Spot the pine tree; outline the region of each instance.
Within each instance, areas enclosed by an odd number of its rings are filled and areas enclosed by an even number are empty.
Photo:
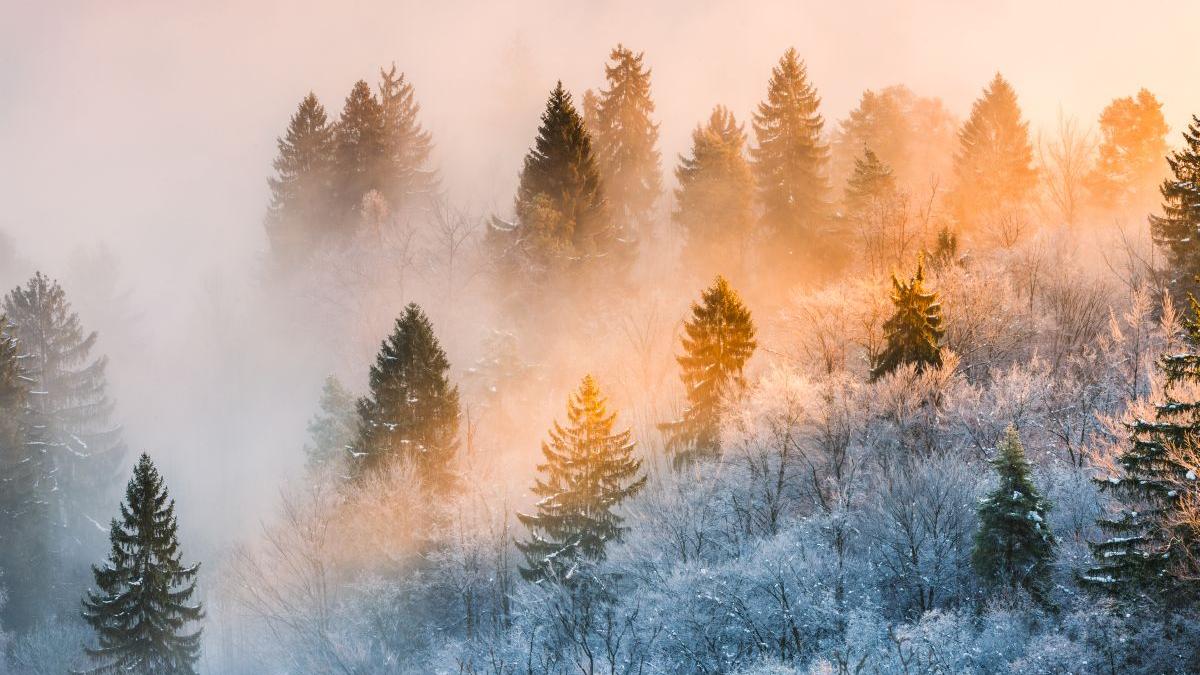
[[[113,519],[109,529],[111,548],[106,564],[92,567],[96,590],[89,590],[83,602],[83,617],[97,634],[98,644],[96,648],[87,647],[86,652],[97,665],[89,673],[132,673],[148,675],[189,675],[194,673],[200,650],[201,628],[186,633],[188,625],[201,620],[204,614],[201,604],[193,601],[199,564],[184,567],[181,563],[174,500],[170,498],[162,478],[148,455],[142,453],[120,508],[121,519]]]
[[[970,117],[959,133],[959,145],[954,167],[957,184],[950,198],[961,223],[974,224],[987,214],[1000,212],[1022,205],[1031,195],[1037,181],[1027,123],[1022,118],[1015,91],[998,72],[980,98],[974,102]]]
[[[1044,601],[1049,585],[1049,566],[1053,559],[1055,542],[1047,521],[1050,504],[1043,499],[1032,482],[1031,469],[1016,429],[1010,425],[997,449],[997,456],[993,462],[999,481],[996,489],[980,502],[978,508],[979,528],[976,534],[972,560],[979,575],[990,585],[1008,585],[1011,589],[1024,588],[1035,598]]]
[[[620,44],[610,52],[610,62],[605,68],[608,88],[602,91],[596,103],[594,136],[597,159],[612,217],[625,226],[644,231],[651,221],[654,206],[661,194],[661,156],[658,150],[658,125],[651,120],[655,107],[650,95],[650,70],[643,66],[643,53],[635,54]],[[585,95],[584,106],[586,120],[588,101]]]
[[[1200,381],[1200,354],[1195,349],[1200,343],[1200,308],[1193,297],[1190,301],[1193,317],[1185,322],[1191,348],[1159,357],[1158,366],[1164,377],[1162,400],[1156,404],[1153,420],[1137,418],[1129,424],[1130,442],[1117,460],[1124,474],[1097,479],[1101,489],[1109,491],[1118,498],[1121,508],[1117,513],[1101,518],[1098,524],[1110,538],[1090,546],[1097,564],[1083,575],[1083,582],[1117,593],[1141,594],[1161,592],[1172,588],[1170,571],[1180,560],[1186,546],[1197,546],[1176,533],[1171,523],[1181,504],[1178,486],[1190,484],[1196,477],[1179,460],[1181,456],[1194,458],[1188,465],[1200,460],[1200,446],[1196,443],[1200,430],[1200,402],[1189,395],[1193,386]]]
[[[683,355],[676,357],[681,369],[681,379],[686,391],[687,405],[682,418],[659,426],[667,435],[667,449],[672,454],[676,466],[682,466],[701,458],[715,457],[719,452],[721,411],[727,397],[740,391],[745,385],[743,374],[744,367],[756,348],[755,329],[750,313],[737,294],[723,277],[717,276],[713,284],[702,293],[701,302],[692,304],[692,318],[684,322]]]
[[[273,164],[277,176],[270,179],[271,201],[265,224],[273,258],[277,265],[284,268],[306,259],[328,234],[330,225],[331,173],[333,154],[333,129],[327,119],[325,110],[311,91],[302,101],[290,121],[285,135],[277,140],[278,155]]]
[[[882,353],[875,358],[870,377],[873,381],[905,364],[914,364],[919,371],[928,366],[940,366],[942,362],[939,345],[944,333],[941,310],[936,292],[928,291],[924,288],[924,261],[919,259],[915,275],[905,283],[893,275],[893,291],[891,297],[895,310],[893,315],[883,325],[886,336],[886,344]]]
[[[865,148],[862,157],[856,160],[853,172],[847,184],[844,199],[848,213],[852,215],[860,213],[869,207],[883,202],[897,193],[896,181],[891,168],[882,162],[871,148]]]
[[[758,145],[751,152],[764,224],[774,238],[774,247],[794,260],[802,254],[812,254],[811,248],[820,240],[822,223],[826,215],[826,168],[829,150],[821,138],[824,122],[819,112],[820,99],[814,86],[809,82],[805,64],[800,60],[794,48],[789,48],[772,72],[766,100],[759,105],[752,119]]]
[[[1099,120],[1101,137],[1095,167],[1087,177],[1087,183],[1094,203],[1101,208],[1134,208],[1149,204],[1164,171],[1163,161],[1168,151],[1166,136],[1169,129],[1162,112],[1162,105],[1151,92],[1142,88],[1136,96],[1115,99],[1102,112]]]
[[[567,427],[556,422],[542,448],[545,462],[537,467],[542,474],[532,492],[541,498],[534,514],[518,514],[518,518],[531,532],[530,540],[516,544],[526,558],[527,566],[520,569],[521,576],[530,581],[552,580],[572,583],[579,567],[604,558],[607,543],[620,538],[625,530],[622,517],[613,512],[621,503],[638,493],[646,485],[646,476],[640,476],[642,461],[633,457],[634,444],[629,431],[613,432],[616,414],[607,412],[606,403],[591,375],[585,377],[579,389],[567,402]]]
[[[706,272],[720,265],[723,271],[736,279],[744,270],[746,250],[753,223],[753,179],[745,154],[746,134],[730,111],[722,106],[716,106],[706,124],[693,130],[691,157],[682,156],[675,172],[680,187],[675,192],[677,207],[673,214],[673,219],[683,227],[685,234],[684,260],[689,268],[697,268]]]
[[[1193,120],[1184,134],[1185,147],[1173,152],[1167,161],[1173,175],[1162,183],[1160,190],[1163,199],[1161,216],[1151,215],[1149,220],[1156,243],[1166,249],[1170,266],[1170,286],[1178,299],[1200,291],[1200,242],[1196,237],[1200,222],[1200,116],[1193,116]]]
[[[391,170],[388,127],[384,109],[365,81],[359,79],[346,99],[339,120],[334,129],[334,185],[336,202],[343,225],[343,235],[350,235],[359,221],[357,211],[365,194],[373,190],[385,193]]]
[[[449,362],[434,333],[431,323],[419,306],[410,303],[396,321],[393,332],[383,343],[369,376],[369,394],[358,401],[358,460],[354,470],[358,473],[381,467],[398,457],[413,462],[425,484],[435,489],[445,489],[452,484],[452,463],[457,452],[460,409],[458,389],[448,380]]]
[[[307,459],[306,466],[309,471],[318,471],[331,467],[339,467],[345,463],[353,449],[357,434],[358,417],[354,397],[347,391],[336,377],[331,375],[324,381],[318,411],[309,422],[307,429],[311,440],[304,448]]]
[[[402,72],[398,74],[393,63],[389,71],[380,71],[379,98],[382,110],[388,161],[388,174],[383,182],[383,194],[394,211],[414,207],[431,207],[439,184],[434,171],[428,167],[433,146],[431,134],[422,128],[418,119],[421,106],[416,102],[413,87]]]

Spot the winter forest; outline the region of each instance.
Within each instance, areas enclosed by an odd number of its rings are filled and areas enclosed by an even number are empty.
[[[1200,673],[1200,97],[1195,6],[1124,7],[881,3],[549,3],[318,7],[267,2],[11,8],[19,20],[0,29],[0,348],[0,673],[615,675],[719,674]]]

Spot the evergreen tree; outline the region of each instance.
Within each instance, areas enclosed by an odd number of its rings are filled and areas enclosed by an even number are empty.
[[[1035,599],[1044,600],[1049,586],[1049,566],[1053,559],[1055,542],[1047,521],[1050,504],[1043,500],[1032,481],[1031,469],[1016,429],[1010,425],[997,449],[997,458],[992,462],[1000,480],[995,490],[978,505],[979,528],[976,534],[972,560],[978,573],[989,584],[1025,588]]]
[[[277,176],[270,179],[271,201],[266,220],[266,228],[272,255],[277,265],[285,267],[305,259],[323,240],[330,225],[331,172],[333,153],[333,129],[327,119],[325,110],[311,91],[302,101],[290,121],[285,135],[277,140],[278,155],[273,164]]]
[[[1185,322],[1191,347],[1159,358],[1158,366],[1164,377],[1162,400],[1155,406],[1154,420],[1136,419],[1130,423],[1130,443],[1117,459],[1123,475],[1097,479],[1101,489],[1111,491],[1120,501],[1120,511],[1099,520],[1099,526],[1110,538],[1091,546],[1097,564],[1083,575],[1084,582],[1119,593],[1161,592],[1171,588],[1169,571],[1180,561],[1185,545],[1196,546],[1174,532],[1171,523],[1181,506],[1178,485],[1190,483],[1196,477],[1179,460],[1181,456],[1200,460],[1200,402],[1191,395],[1191,388],[1200,381],[1200,355],[1194,347],[1200,343],[1200,308],[1193,297],[1191,304],[1193,317]]]
[[[430,207],[438,186],[438,181],[434,171],[429,168],[430,157],[433,147],[431,134],[422,128],[418,119],[420,107],[416,101],[413,88],[402,73],[398,74],[393,63],[389,71],[381,71],[381,83],[379,87],[379,98],[382,109],[388,164],[388,174],[383,182],[383,194],[394,211],[410,207]]]
[[[865,148],[862,157],[856,160],[854,170],[847,184],[844,201],[848,212],[852,215],[860,213],[872,205],[885,201],[896,193],[896,182],[891,168],[882,162],[871,148]]]
[[[120,508],[121,519],[113,519],[109,528],[111,548],[106,564],[92,567],[96,590],[89,590],[83,602],[83,617],[97,634],[98,647],[85,649],[96,665],[89,673],[133,673],[147,675],[188,675],[194,673],[200,650],[201,629],[186,633],[187,626],[204,618],[200,602],[192,602],[199,565],[182,566],[174,499],[170,499],[163,480],[148,455],[142,453]]]
[[[936,292],[928,291],[924,288],[924,261],[919,259],[915,275],[905,283],[893,275],[893,291],[891,297],[895,310],[893,315],[883,325],[887,342],[882,353],[875,358],[870,377],[873,381],[905,364],[914,364],[919,371],[928,366],[940,366],[942,362],[939,347],[944,331],[940,304]]]
[[[410,303],[396,321],[393,332],[383,343],[369,376],[369,394],[358,401],[358,461],[355,468],[358,473],[380,467],[398,457],[414,462],[426,484],[435,489],[450,487],[452,464],[457,451],[460,408],[458,389],[448,379],[449,363],[433,331],[431,323],[419,306]]]
[[[717,276],[713,284],[702,293],[701,302],[692,304],[692,317],[684,323],[685,335],[682,340],[684,354],[677,357],[688,404],[681,418],[659,426],[667,435],[667,447],[678,467],[702,458],[717,456],[720,445],[721,410],[726,397],[744,388],[743,368],[756,348],[755,329],[750,313],[737,294],[723,277]]]
[[[682,156],[675,172],[679,185],[675,192],[677,207],[673,214],[674,219],[685,231],[684,259],[687,265],[707,272],[720,265],[736,279],[744,269],[746,248],[753,223],[753,179],[745,154],[746,134],[730,111],[722,106],[716,106],[706,124],[693,130],[691,157]]]
[[[658,150],[658,125],[651,120],[655,107],[650,95],[650,70],[643,65],[643,56],[619,45],[610,53],[610,63],[605,68],[608,88],[602,91],[596,103],[594,135],[598,163],[612,217],[625,226],[635,226],[644,231],[652,218],[654,205],[661,194],[661,156]],[[586,121],[589,103],[585,95],[584,104]]]
[[[955,157],[955,173],[957,184],[951,197],[960,222],[972,224],[987,214],[1000,212],[1021,205],[1032,193],[1037,181],[1027,123],[1022,118],[1015,91],[998,72],[980,98],[974,102],[970,117],[959,133],[959,149]]]
[[[518,514],[518,518],[531,532],[530,540],[516,544],[526,558],[527,566],[520,569],[521,576],[530,581],[550,580],[572,582],[579,566],[604,558],[607,542],[618,540],[624,532],[623,519],[613,511],[623,502],[638,493],[646,484],[646,476],[639,476],[642,462],[632,456],[634,445],[629,430],[613,433],[616,414],[606,411],[606,403],[591,375],[585,377],[579,389],[568,401],[566,428],[556,422],[542,448],[545,462],[537,467],[542,474],[536,481],[532,492],[541,498],[534,514]]]
[[[365,194],[373,190],[385,193],[391,171],[389,133],[384,109],[365,81],[359,80],[345,101],[334,135],[335,199],[343,225],[343,234],[347,236],[359,221],[357,211]]]
[[[809,82],[805,64],[800,60],[794,48],[789,48],[772,72],[766,100],[759,105],[752,119],[758,145],[751,152],[764,224],[773,236],[776,250],[794,259],[803,253],[811,254],[810,247],[817,243],[826,213],[826,168],[829,150],[822,140],[823,120],[819,112],[820,99],[814,86]]]
[[[344,464],[354,446],[357,434],[358,417],[354,397],[347,391],[336,377],[331,375],[324,382],[319,403],[319,410],[310,421],[307,428],[311,441],[304,447],[307,458],[306,466],[311,471],[319,471],[328,467],[338,467]]]
[[[1101,136],[1095,168],[1088,174],[1087,181],[1094,203],[1101,208],[1134,208],[1149,204],[1164,170],[1163,162],[1168,150],[1166,138],[1168,126],[1162,113],[1162,105],[1151,92],[1142,88],[1136,96],[1115,99],[1102,112],[1099,120]]]
[[[1170,286],[1178,299],[1200,291],[1197,280],[1200,275],[1200,242],[1196,237],[1200,222],[1200,116],[1193,116],[1193,120],[1184,134],[1185,147],[1173,152],[1167,161],[1173,175],[1163,182],[1160,189],[1163,199],[1161,216],[1150,215],[1150,225],[1156,242],[1166,250],[1170,264]]]

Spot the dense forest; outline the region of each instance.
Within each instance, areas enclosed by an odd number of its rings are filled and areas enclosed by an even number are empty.
[[[252,289],[202,315],[198,349],[174,355],[187,372],[213,369],[211,404],[196,413],[232,443],[246,428],[226,422],[228,411],[267,396],[262,364],[312,375],[283,380],[313,403],[289,480],[275,486],[250,458],[234,458],[221,481],[259,482],[264,513],[194,492],[187,466],[126,442],[127,415],[111,393],[109,344],[136,354],[139,342],[105,342],[134,312],[107,275],[104,256],[55,271],[22,257],[19,240],[0,239],[0,280],[20,275],[0,306],[0,673],[608,673],[727,673],[1182,673],[1200,671],[1200,120],[1168,119],[1152,91],[1118,91],[1094,122],[1065,115],[1052,130],[1031,131],[1017,83],[995,72],[961,117],[940,99],[899,84],[865,91],[844,119],[829,118],[801,48],[782,49],[770,71],[741,74],[762,84],[757,107],[695,109],[688,150],[663,156],[651,49],[619,44],[594,65],[600,86],[579,90],[550,81],[524,157],[514,157],[515,195],[484,210],[449,197],[418,84],[396,63],[348,85],[342,101],[298,91],[290,119],[279,119],[273,166],[263,166],[263,248]],[[185,397],[165,370],[154,396]]]

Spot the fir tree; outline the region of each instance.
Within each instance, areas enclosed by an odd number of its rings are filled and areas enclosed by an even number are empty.
[[[331,375],[324,382],[319,403],[319,410],[310,421],[307,428],[311,441],[304,447],[307,458],[306,466],[311,471],[319,471],[328,467],[338,467],[345,463],[353,449],[357,433],[358,417],[354,397],[346,390],[338,379]]]
[[[692,304],[692,317],[684,323],[685,335],[682,340],[684,354],[677,357],[688,404],[681,418],[659,426],[667,435],[667,447],[678,467],[702,458],[714,457],[719,453],[721,410],[726,398],[744,388],[743,368],[756,348],[755,329],[749,310],[743,305],[740,298],[723,277],[717,276],[713,284],[702,293],[701,302]]]
[[[847,184],[844,201],[848,212],[852,215],[860,213],[869,207],[888,199],[896,193],[896,182],[891,168],[882,162],[871,148],[865,148],[862,157],[856,160],[854,170]]]
[[[391,170],[388,127],[384,109],[365,81],[359,80],[345,101],[334,135],[335,198],[345,230],[353,230],[359,219],[356,212],[366,194],[373,190],[385,193]]]
[[[134,673],[148,675],[187,675],[195,673],[195,664],[199,657],[201,629],[187,632],[188,625],[203,619],[204,613],[201,604],[193,601],[199,564],[184,567],[181,563],[174,499],[170,499],[162,478],[148,455],[142,453],[120,508],[120,519],[113,519],[109,529],[111,549],[105,565],[92,568],[97,590],[89,590],[83,602],[83,617],[96,633],[98,644],[96,648],[87,647],[86,652],[97,665],[88,673]]]
[[[629,431],[613,432],[616,414],[606,411],[606,403],[591,375],[585,377],[579,389],[568,401],[566,427],[556,422],[542,448],[545,462],[537,467],[542,474],[532,492],[541,498],[534,514],[518,514],[518,518],[531,532],[530,540],[516,544],[526,558],[527,566],[520,569],[521,575],[529,581],[553,580],[572,583],[579,567],[603,558],[607,544],[620,538],[625,530],[622,517],[613,512],[621,503],[638,493],[646,485],[646,476],[640,476],[642,461],[633,457],[634,444]]]
[[[381,71],[381,83],[379,87],[379,98],[382,109],[388,164],[388,174],[383,182],[383,194],[394,211],[411,207],[430,207],[438,186],[436,174],[428,167],[433,146],[431,134],[422,128],[418,119],[420,107],[416,101],[413,88],[402,73],[398,74],[393,63],[389,71]]]
[[[905,364],[914,364],[919,371],[928,366],[940,366],[942,362],[939,345],[944,333],[941,311],[936,292],[928,291],[924,288],[924,261],[919,259],[915,275],[905,282],[892,275],[893,291],[891,297],[895,310],[893,315],[883,325],[886,336],[886,344],[882,353],[875,358],[870,377],[873,381]]]
[[[957,183],[951,198],[960,221],[969,224],[976,222],[986,214],[998,212],[1021,205],[1031,195],[1037,181],[1027,123],[1023,120],[1015,91],[998,72],[980,98],[974,102],[970,117],[959,133],[959,145],[954,167]]]
[[[650,95],[650,70],[643,65],[643,56],[619,45],[610,53],[610,62],[605,68],[607,86],[596,101],[594,136],[598,163],[612,217],[625,226],[636,226],[643,231],[650,222],[655,203],[661,194],[661,156],[658,150],[658,125],[651,120],[655,107]],[[586,121],[589,103],[585,95],[584,105]]]
[[[746,134],[730,111],[722,106],[716,106],[706,124],[693,130],[691,157],[682,156],[675,172],[680,187],[675,191],[677,207],[673,214],[674,219],[685,231],[684,259],[688,266],[707,271],[720,265],[735,279],[744,269],[746,249],[753,222],[753,179],[745,154]]]
[[[1185,147],[1173,152],[1167,160],[1172,175],[1162,183],[1160,190],[1163,199],[1161,216],[1151,215],[1149,220],[1155,241],[1166,250],[1170,264],[1170,286],[1178,299],[1200,291],[1197,280],[1200,275],[1200,243],[1197,239],[1197,233],[1200,228],[1200,116],[1193,116],[1193,120],[1184,134]]]
[[[311,91],[302,101],[290,121],[285,135],[277,140],[278,155],[273,164],[276,175],[268,181],[271,191],[271,201],[266,220],[266,228],[273,258],[278,266],[286,267],[306,259],[325,237],[329,226],[333,148],[333,129],[327,119],[325,110]]]
[[[396,321],[393,332],[383,343],[369,376],[369,394],[358,401],[358,459],[355,469],[357,473],[380,467],[398,457],[413,462],[426,484],[435,489],[446,489],[451,483],[452,463],[457,452],[460,409],[458,389],[448,380],[449,362],[434,333],[431,323],[419,306],[410,303]]]
[[[766,101],[761,102],[752,118],[758,146],[752,149],[753,165],[765,226],[773,236],[776,249],[794,258],[804,253],[811,254],[810,247],[817,243],[826,213],[826,168],[829,150],[821,138],[824,122],[819,112],[820,99],[814,86],[809,82],[805,65],[799,58],[795,49],[789,48],[772,72]]]
[[[1148,205],[1164,171],[1163,161],[1168,151],[1166,137],[1169,129],[1162,112],[1162,105],[1151,92],[1141,89],[1136,96],[1115,99],[1102,112],[1099,121],[1101,137],[1097,152],[1096,165],[1086,178],[1095,205],[1102,208],[1128,208]]]
[[[1047,521],[1050,504],[1043,500],[1032,481],[1031,469],[1016,429],[1010,425],[997,449],[997,456],[993,462],[999,481],[995,490],[981,502],[978,508],[979,528],[976,534],[972,560],[979,575],[990,585],[1008,585],[1011,589],[1023,588],[1036,598],[1044,601],[1049,585],[1049,566],[1053,559],[1055,542]]]

